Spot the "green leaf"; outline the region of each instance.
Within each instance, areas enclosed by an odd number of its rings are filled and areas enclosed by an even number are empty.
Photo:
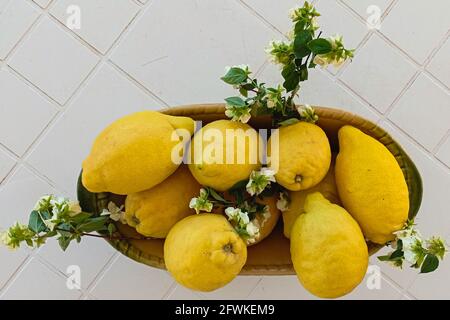
[[[247,97],[248,97],[248,91],[245,89],[241,87],[239,90],[239,92],[242,96]]]
[[[304,31],[305,23],[301,20],[297,22],[294,27],[294,33],[297,34],[301,32],[302,31]]]
[[[330,42],[327,40],[323,38],[319,38],[311,41],[307,44],[308,48],[315,54],[324,54],[328,53],[332,50],[332,46]]]
[[[390,256],[390,259],[391,261],[403,258],[404,256],[404,252],[400,249],[395,250]]]
[[[73,217],[70,217],[70,221],[74,223],[75,224],[79,224],[90,218],[93,215],[88,213],[82,212]]]
[[[309,55],[311,51],[308,47],[308,43],[312,40],[312,36],[310,32],[306,30],[303,30],[296,34],[294,41],[294,53],[296,58],[300,58],[300,59]]]
[[[288,65],[282,70],[282,75],[285,81],[284,80],[283,86],[286,90],[288,92],[293,91],[298,85],[300,81],[300,76],[298,72],[297,73],[295,65],[296,64],[292,63]]]
[[[242,180],[238,182],[233,185],[230,189],[230,191],[234,191],[242,189],[246,190],[246,186],[248,182],[248,180]]]
[[[60,246],[63,251],[67,251],[66,250],[68,247],[72,239],[69,237],[60,237],[58,240],[58,242]]]
[[[210,195],[216,200],[222,202],[229,203],[229,201],[228,201],[218,194],[214,189],[210,188],[208,188],[209,190]]]
[[[108,226],[108,232],[110,235],[114,235],[113,234],[116,230],[116,228],[114,224],[112,223],[111,222]]]
[[[32,211],[30,215],[28,227],[37,234],[41,232],[43,232],[47,230],[47,228],[44,223],[38,211]]]
[[[300,120],[296,118],[292,118],[285,120],[278,123],[281,126],[287,126],[300,122]]]
[[[438,268],[439,264],[439,260],[435,255],[431,254],[427,254],[427,255],[421,267],[420,273],[427,273],[432,272]]]
[[[386,255],[382,256],[379,256],[377,257],[379,261],[390,261],[390,255]]]
[[[110,217],[104,216],[100,216],[102,217],[97,217],[89,219],[77,227],[77,231],[88,233],[96,231],[104,230],[106,222],[109,218]]]
[[[244,100],[242,98],[238,97],[230,97],[225,99],[226,103],[231,106],[243,107],[247,105],[246,104]]]
[[[240,68],[234,67],[228,71],[226,75],[221,78],[224,82],[231,85],[235,85],[240,84],[246,80],[248,75],[247,75],[246,71]]]

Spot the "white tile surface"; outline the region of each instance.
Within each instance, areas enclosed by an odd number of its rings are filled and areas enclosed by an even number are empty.
[[[247,298],[248,296],[256,286],[260,280],[260,277],[254,276],[239,276],[226,286],[224,287],[209,293],[199,293],[206,299],[228,299],[241,300]]]
[[[173,23],[174,7],[171,1],[155,0],[140,19],[134,30],[121,43],[112,56],[112,60],[151,90],[171,105],[220,101],[231,92],[230,87],[220,83],[220,77],[223,76],[225,66],[239,64],[245,61],[255,70],[263,64],[265,57],[264,49],[275,33],[259,21],[236,2],[221,0],[214,1],[202,0],[189,0],[178,2],[176,11],[184,13],[177,16],[177,23]],[[171,76],[163,76],[169,71]]]
[[[43,8],[45,8],[50,4],[52,0],[32,0],[36,3]]]
[[[385,112],[408,82],[412,77],[415,71],[412,65],[408,62],[397,52],[385,42],[378,35],[373,35],[360,51],[356,52],[356,57],[343,73],[341,79],[368,102],[375,107],[381,112]]]
[[[88,154],[94,139],[106,126],[123,115],[145,109],[160,109],[159,105],[134,85],[125,79],[109,66],[103,66],[87,85],[70,108],[59,121],[48,133],[28,160],[32,165],[54,181],[74,197],[77,179],[81,167],[81,163]],[[48,154],[52,154],[52,161],[48,161]],[[64,136],[64,144],[59,142]]]
[[[439,50],[435,55],[427,67],[427,71],[428,70],[443,83],[450,89],[450,63],[448,62],[450,55],[450,41],[448,38],[443,46]]]
[[[82,38],[98,50],[103,53],[107,51],[125,28],[132,20],[138,11],[139,6],[130,0],[117,0],[113,1],[107,0],[99,0],[95,1],[89,0],[58,0],[49,12],[65,25],[67,24],[67,19],[71,16],[66,12],[70,6],[77,6],[80,8],[81,28],[72,30]]]
[[[98,61],[98,58],[89,50],[81,45],[73,38],[67,34],[55,23],[45,17],[26,40],[21,45],[9,64],[26,78],[37,86],[42,90],[61,104],[65,103],[74,92]]]
[[[302,4],[295,0],[277,0],[275,6],[273,0],[243,0],[253,11],[260,15],[279,30],[285,34],[290,30],[292,26],[292,22],[289,18],[289,11],[293,8],[297,7]]]
[[[298,280],[296,276],[267,276],[262,278],[261,282],[260,282],[248,297],[248,299],[265,300],[316,300],[317,298],[312,295],[304,289]]]
[[[21,249],[16,251],[12,254],[10,250],[2,246],[0,248],[0,261],[3,261],[0,265],[0,291],[5,286],[7,282],[15,273],[22,264],[27,257],[29,253],[27,250]],[[0,229],[1,231],[1,226]]]
[[[419,63],[423,63],[425,60],[449,30],[448,19],[447,14],[449,5],[447,0],[433,0],[431,8],[429,2],[423,1],[419,1],[399,0],[390,13],[383,22],[382,32],[397,45],[400,47]],[[416,23],[421,20],[425,23]],[[424,21],[424,13],[427,17]]]
[[[48,299],[61,300],[76,299],[82,294],[77,290],[69,290],[66,286],[66,279],[56,274],[36,259],[32,259],[20,274],[20,276],[11,284],[0,298],[5,300],[14,299],[34,300],[39,299]]]
[[[15,161],[8,155],[4,152],[5,151],[0,150],[0,182],[2,181],[11,170],[13,167],[15,163]]]
[[[291,26],[287,11],[300,3],[296,0],[265,0],[219,1],[115,0],[115,5],[105,0],[0,0],[0,12],[10,12],[0,16],[0,61],[11,51],[6,61],[27,80],[10,75],[11,69],[0,62],[0,148],[0,182],[16,163],[8,149],[28,167],[18,164],[0,185],[0,230],[17,221],[25,222],[37,198],[46,193],[65,194],[75,198],[75,185],[81,162],[88,152],[93,139],[108,123],[125,114],[142,109],[159,109],[162,105],[148,95],[142,86],[170,105],[195,102],[219,102],[234,92],[219,80],[225,65],[248,63],[256,72],[266,59],[264,51],[268,41],[283,37],[269,25],[285,33]],[[431,7],[428,2],[399,0],[392,6],[393,0],[316,0],[323,15],[319,20],[326,30],[342,33],[349,46],[357,46],[366,33],[367,6],[376,4],[385,16],[380,28],[384,36],[374,35],[357,50],[355,60],[338,73],[319,70],[311,71],[309,80],[300,91],[299,102],[343,108],[382,124],[400,142],[419,168],[424,184],[423,200],[417,221],[424,236],[449,234],[450,220],[446,199],[450,198],[450,139],[440,141],[450,130],[448,119],[449,43],[448,39],[439,50],[450,24],[444,15],[450,11],[450,1],[436,0]],[[239,277],[226,287],[208,294],[194,292],[177,285],[167,273],[138,264],[122,256],[112,256],[114,250],[100,240],[91,239],[69,249],[67,254],[60,253],[53,241],[40,250],[27,266],[30,250],[26,248],[14,253],[0,248],[0,298],[121,299],[315,299],[292,277]],[[382,290],[370,291],[363,282],[347,299],[409,299],[448,298],[447,280],[450,276],[448,259],[435,274],[418,275],[416,270],[397,270],[377,261],[375,255],[370,262],[379,265],[383,274]],[[54,19],[55,15],[64,23],[66,5],[80,4],[84,10],[79,37]],[[64,276],[68,262],[82,267],[83,294],[66,289]],[[258,77],[272,85],[279,80],[278,70],[269,64]],[[420,75],[408,90],[404,90],[416,72],[423,72],[407,55],[421,63],[427,62],[425,75]],[[43,136],[36,140],[56,110],[60,112]],[[90,78],[85,78],[100,58],[104,61]],[[39,14],[52,15],[30,28]],[[63,106],[58,109],[44,97],[45,93]],[[130,24],[136,10],[145,10]],[[424,16],[423,6],[434,11]],[[118,72],[111,61],[128,73]],[[432,52],[432,61],[425,60]]]
[[[371,6],[376,6],[380,9],[377,12],[381,13],[381,15],[385,12],[388,7],[392,2],[392,0],[341,0],[350,7],[356,12],[363,18],[366,19],[371,15],[375,12],[371,10],[370,9],[368,13],[368,8]],[[325,0],[320,0],[323,1]]]
[[[115,251],[106,241],[85,237],[80,244],[72,243],[65,252],[61,250],[56,240],[54,239],[49,240],[47,244],[39,250],[39,255],[58,269],[62,273],[67,274],[68,267],[75,265],[80,267],[81,273],[81,287],[85,289],[89,286],[97,275],[111,258]],[[87,255],[89,254],[86,253],[96,253]]]
[[[447,138],[445,142],[443,144],[439,149],[437,153],[437,157],[442,161],[449,167],[450,167],[450,138]]]
[[[18,155],[22,155],[42,131],[56,113],[57,109],[36,92],[19,79],[8,70],[0,70],[0,115],[0,142],[9,148]]]
[[[26,32],[38,16],[38,12],[31,7],[26,1],[22,1],[0,0],[0,32],[2,35],[0,38],[0,60],[4,60],[8,54]]]
[[[172,284],[173,280],[166,271],[153,269],[138,263],[124,256],[120,255],[118,259],[113,263],[111,267],[104,276],[92,290],[92,294],[96,297],[102,299],[161,299],[168,290]]]
[[[420,75],[397,103],[397,105],[389,115],[390,119],[402,128],[409,134],[430,151],[435,147],[448,131],[450,115],[450,93],[446,92],[435,84],[426,75]]]
[[[201,300],[201,296],[197,293],[193,291],[183,287],[180,285],[176,285],[176,286],[172,292],[168,295],[167,299],[170,300]]]

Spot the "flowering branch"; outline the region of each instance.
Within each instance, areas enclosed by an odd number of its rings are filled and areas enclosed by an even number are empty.
[[[124,216],[123,207],[117,207],[112,201],[108,205],[108,209],[104,209],[100,216],[96,216],[82,211],[78,203],[70,201],[66,198],[50,195],[40,198],[30,215],[28,225],[21,224],[17,222],[5,232],[0,233],[0,242],[11,249],[18,249],[23,242],[30,247],[39,247],[44,244],[48,238],[57,237],[58,243],[64,252],[72,241],[80,242],[82,237],[86,236],[113,239],[133,239],[140,240],[146,238],[128,238],[115,234],[116,231],[115,222],[120,221],[124,224]],[[95,234],[92,232],[98,232],[101,234]]]
[[[318,119],[313,109],[308,106],[309,112],[306,116],[298,110],[294,102],[300,88],[300,82],[308,80],[308,69],[315,68],[317,64],[323,67],[331,64],[338,67],[347,60],[352,58],[354,50],[346,50],[341,36],[326,38],[321,38],[321,31],[316,38],[316,32],[319,28],[317,19],[320,15],[313,6],[306,1],[303,6],[292,10],[290,16],[294,26],[290,33],[288,42],[280,41],[272,41],[267,51],[273,63],[278,64],[281,68],[281,74],[284,80],[283,84],[275,87],[266,87],[264,83],[260,83],[257,79],[250,77],[251,72],[248,66],[244,65],[236,66],[226,69],[226,74],[221,79],[226,83],[231,85],[238,90],[241,96],[237,96],[226,98],[226,114],[231,120],[247,123],[253,115],[261,115],[265,114],[273,116],[274,126],[287,125],[295,123],[295,119],[315,123]]]
[[[445,243],[441,238],[435,237],[431,237],[430,239],[423,241],[419,231],[414,227],[415,225],[413,220],[409,220],[405,225],[403,229],[395,233],[397,239],[389,244],[395,250],[387,255],[377,257],[381,261],[385,261],[390,263],[396,267],[402,268],[404,262],[409,263],[413,268],[420,269],[420,273],[428,273],[437,269],[439,265],[439,260],[443,260],[447,251]]]

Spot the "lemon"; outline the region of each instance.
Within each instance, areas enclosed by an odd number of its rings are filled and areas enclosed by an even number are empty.
[[[191,155],[192,163],[188,165],[193,175],[201,185],[211,187],[219,191],[226,191],[240,181],[248,179],[253,170],[257,170],[260,166],[258,146],[260,137],[256,131],[248,125],[243,123],[226,120],[219,120],[208,124],[195,134],[191,144]]]
[[[291,236],[291,255],[295,271],[301,284],[311,293],[322,298],[334,298],[342,296],[352,291],[364,278],[368,264],[368,249],[360,228],[357,223],[345,209],[326,200],[319,192],[308,194],[305,204],[305,212],[298,217],[292,229]]]
[[[276,168],[278,162],[278,170],[275,176],[278,183],[287,189],[293,191],[297,191],[307,189],[312,187],[319,183],[325,176],[329,169],[331,158],[331,152],[328,138],[322,129],[316,125],[305,122],[298,122],[298,123],[280,128],[278,137],[279,139],[278,148],[273,146],[273,135],[268,142],[268,153],[271,158],[271,166]]]
[[[181,165],[175,172],[164,181],[150,189],[140,192],[128,195],[125,204],[125,217],[128,225],[136,228],[137,232],[147,237],[164,238],[175,223],[189,215],[194,214],[195,211],[189,208],[189,201],[199,193],[200,186],[192,176],[186,165]]]
[[[166,266],[168,270],[178,283],[188,288],[199,291],[211,291],[222,287],[233,280],[239,273],[247,260],[247,246],[223,215],[206,213],[186,217],[175,225],[170,231],[164,243],[164,257]]]
[[[297,218],[300,214],[304,212],[304,208],[305,202],[307,195],[315,192],[319,192],[327,199],[332,203],[336,204],[340,204],[338,193],[335,181],[335,175],[333,163],[332,163],[328,172],[324,179],[316,186],[306,190],[296,191],[290,191],[289,194],[290,201],[288,210],[284,211],[282,214],[284,226],[284,235],[288,238],[290,238],[291,229]]]
[[[191,118],[169,116],[153,111],[143,111],[126,116],[116,121],[106,128],[96,139],[89,155],[83,162],[82,184],[91,192],[109,192],[117,194],[130,194],[148,189],[160,183],[175,171],[179,165],[172,160],[172,152],[179,142],[172,138],[173,133],[177,137],[175,129],[185,129],[187,133],[193,134],[195,122]]]
[[[352,126],[344,126],[338,131],[340,151],[336,161],[336,181],[340,197],[344,206],[360,225],[366,238],[378,244],[383,244],[394,239],[393,232],[400,230],[408,219],[409,203],[409,193],[402,171],[395,158],[383,144]]]

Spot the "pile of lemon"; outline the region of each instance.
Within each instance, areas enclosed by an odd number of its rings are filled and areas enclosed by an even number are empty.
[[[87,159],[83,163],[82,183],[90,192],[109,192],[127,196],[125,204],[125,221],[146,237],[165,238],[164,256],[167,269],[179,283],[194,290],[211,291],[226,285],[239,274],[247,259],[247,244],[238,234],[222,212],[196,214],[189,206],[191,199],[197,196],[202,185],[224,193],[238,182],[249,178],[252,171],[261,168],[260,164],[247,161],[252,140],[245,140],[246,160],[242,163],[219,163],[203,159],[187,165],[174,163],[173,154],[181,138],[182,131],[194,136],[188,148],[175,151],[181,156],[188,150],[193,150],[197,144],[203,144],[204,151],[211,142],[202,132],[210,128],[223,133],[228,129],[255,130],[246,124],[225,120],[213,121],[194,134],[195,124],[191,118],[168,116],[157,112],[145,111],[124,117],[113,123],[98,136]],[[288,209],[282,212],[285,236],[291,239],[291,258],[301,284],[313,294],[325,298],[339,297],[352,291],[364,278],[368,264],[368,241],[382,245],[394,239],[394,233],[402,228],[407,219],[409,207],[408,190],[402,171],[394,157],[380,142],[351,126],[344,126],[338,131],[339,151],[337,155],[332,154],[327,136],[319,126],[304,121],[279,128],[279,145],[276,156],[269,140],[267,150],[272,159],[277,158],[278,169],[275,175],[276,182],[288,191],[290,201]],[[278,195],[260,200],[270,207],[270,218],[263,226],[256,243],[263,240],[272,230],[281,214],[276,205]],[[223,140],[224,153],[230,141]]]

